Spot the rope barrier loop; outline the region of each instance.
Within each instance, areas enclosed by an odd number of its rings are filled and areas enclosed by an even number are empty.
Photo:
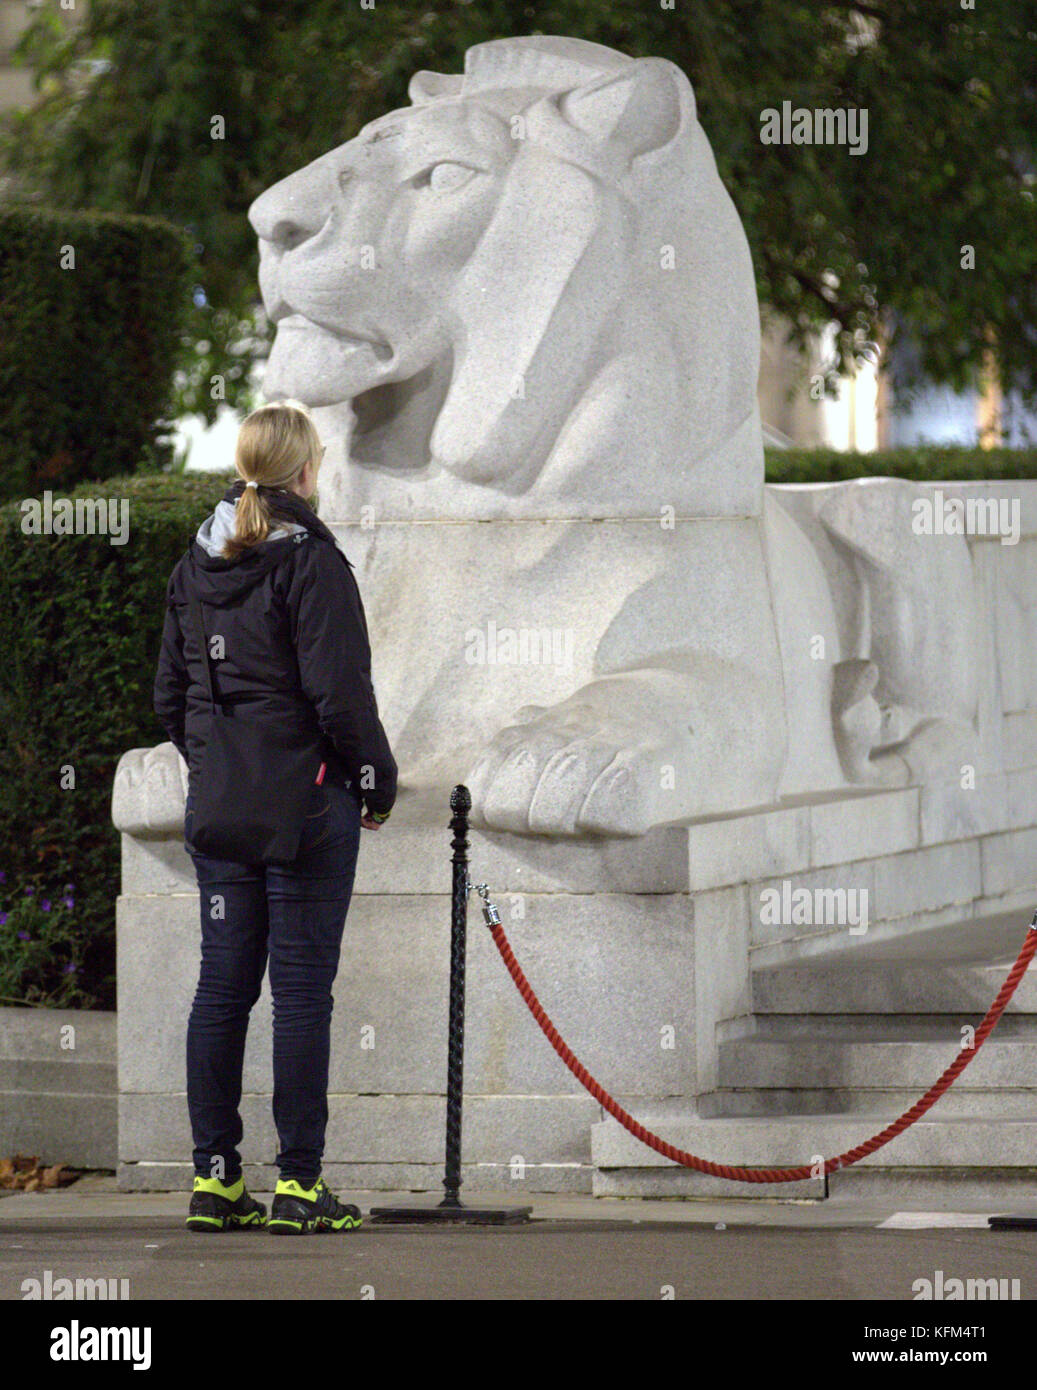
[[[853,1165],[889,1143],[923,1116],[959,1076],[989,1037],[1037,951],[1037,914],[1036,910],[1017,958],[976,1033],[971,1047],[962,1046],[956,1058],[917,1102],[884,1129],[861,1144],[833,1158],[824,1160],[823,1173],[820,1164],[783,1168],[749,1167],[714,1163],[673,1146],[641,1125],[595,1080],[563,1040],[546,1013],[516,959],[502,927],[499,911],[489,898],[488,884],[475,885],[483,901],[483,916],[504,963],[535,1020],[569,1070],[610,1115],[643,1144],[679,1165],[726,1180],[773,1184],[817,1178]]]

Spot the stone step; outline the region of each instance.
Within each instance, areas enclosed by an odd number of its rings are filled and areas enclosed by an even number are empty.
[[[998,993],[1012,961],[990,965],[938,966],[916,963],[893,968],[793,966],[753,972],[752,997],[754,1011],[762,1014],[947,1013],[984,1014]],[[1004,1014],[1037,1014],[1037,970],[1031,967],[1021,980]]]
[[[972,1209],[982,1203],[986,1216],[1027,1209],[1037,1188],[1037,1167],[999,1168],[913,1167],[887,1168],[857,1165],[830,1175],[828,1181],[828,1195],[833,1198],[864,1199],[897,1203],[916,1211],[925,1207],[937,1212]]]
[[[943,877],[954,869],[956,857],[944,858],[942,863],[928,866],[929,888],[916,903],[906,887],[902,903],[886,902],[887,912],[879,913],[877,901],[866,931],[855,933],[846,926],[804,926],[765,927],[753,916],[751,956],[752,969],[823,968],[838,963],[847,968],[893,960],[929,961],[934,957],[933,943],[937,943],[936,954],[943,954],[943,937],[962,934],[970,944],[958,960],[980,964],[1005,958],[1006,964],[1017,955],[1034,910],[1037,891],[1034,887],[1017,888],[984,898],[976,886],[940,887]],[[910,879],[913,866],[892,860],[879,861],[874,870],[891,876],[886,886]],[[846,884],[846,872],[854,867],[849,865],[818,872],[819,886],[830,886],[834,871],[838,886]],[[983,945],[976,954],[971,941],[982,938]],[[937,847],[941,852],[960,848],[950,845]]]
[[[828,1013],[985,1013],[1001,986],[1024,940],[1026,927],[1014,913],[1002,918],[955,923],[885,941],[862,938],[854,944],[851,963],[846,953],[753,969],[751,986],[752,1009],[759,1013],[823,1014]],[[1020,982],[1005,1013],[1037,1013],[1037,969],[1032,965]]]
[[[666,1200],[759,1201],[768,1203],[823,1204],[827,1199],[874,1200],[885,1205],[894,1202],[908,1209],[942,1212],[983,1209],[987,1215],[1028,1208],[1037,1187],[1037,1166],[966,1168],[947,1166],[909,1167],[867,1167],[860,1164],[829,1175],[826,1181],[774,1184],[752,1184],[709,1177],[674,1164],[661,1168],[617,1168],[593,1171],[592,1196],[606,1198],[653,1198]]]
[[[795,1167],[814,1162],[819,1154],[827,1159],[858,1146],[895,1119],[895,1110],[852,1114],[722,1118],[688,1117],[678,1103],[657,1101],[629,1107],[639,1122],[677,1147],[714,1162],[752,1167]],[[861,1161],[860,1167],[984,1170],[991,1166],[991,1125],[996,1123],[998,1169],[1037,1168],[1037,1119],[1008,1119],[984,1114],[935,1118],[932,1111],[882,1148]],[[676,1166],[631,1136],[609,1115],[591,1128],[591,1154],[594,1165],[601,1170],[664,1169]]]
[[[900,1089],[877,1087],[865,1089],[786,1087],[759,1088],[724,1087],[698,1098],[698,1111],[702,1118],[772,1117],[794,1115],[854,1115],[872,1113],[898,1115],[909,1109],[918,1099],[924,1088],[918,1087]],[[1032,1086],[1009,1089],[976,1088],[962,1089],[963,1077],[943,1095],[928,1114],[938,1119],[957,1117],[970,1118],[980,1113],[1000,1121],[1006,1118],[1029,1120],[1037,1118],[1037,1077]]]
[[[995,1209],[1011,1208],[1011,1194],[1030,1193],[1037,1184],[1037,1119],[1010,1118],[987,1111],[938,1118],[938,1105],[931,1112],[868,1157],[823,1179],[778,1183],[756,1183],[712,1177],[670,1161],[639,1142],[608,1115],[591,1128],[591,1155],[595,1165],[594,1194],[600,1197],[741,1197],[765,1201],[821,1200],[850,1191],[862,1195],[901,1195],[914,1201],[991,1200]],[[715,1163],[754,1168],[794,1168],[850,1150],[876,1134],[896,1117],[900,1106],[836,1115],[793,1115],[712,1119],[688,1115],[687,1101],[629,1103],[626,1108],[647,1128],[677,1147]],[[991,1126],[997,1127],[997,1154],[991,1154]]]
[[[9,1060],[37,1059],[71,1064],[84,1061],[101,1062],[114,1062],[116,1054],[116,1016],[114,1012],[16,1007],[2,1007],[0,1011],[0,1059]]]
[[[114,1168],[117,1161],[117,1126],[116,1015],[112,1012],[8,1007],[0,1009],[0,1156],[19,1153],[38,1156],[45,1164],[63,1163],[82,1168]]]
[[[936,1206],[962,1200],[991,1200],[994,1210],[1011,1209],[1011,1195],[1030,1194],[1037,1184],[1037,1119],[1007,1118],[984,1111],[971,1115],[936,1118],[937,1107],[895,1139],[855,1165],[820,1179],[789,1183],[756,1183],[712,1177],[670,1162],[632,1137],[608,1115],[591,1128],[594,1195],[618,1197],[641,1195],[662,1198],[743,1198],[772,1201],[819,1200],[848,1193],[930,1201]],[[689,1117],[684,1101],[659,1101],[626,1106],[642,1124],[676,1146],[711,1162],[750,1167],[796,1167],[838,1155],[864,1142],[894,1120],[898,1108],[853,1114],[723,1118]],[[997,1127],[996,1155],[991,1150],[991,1126]]]
[[[117,1069],[114,1063],[95,1063],[71,1060],[47,1061],[30,1058],[22,1059],[0,1059],[0,1092],[17,1092],[115,1095],[117,1091]]]
[[[113,1088],[106,1093],[95,1094],[61,1091],[0,1091],[0,1156],[18,1154],[38,1156],[45,1164],[63,1163],[80,1168],[115,1169],[117,1162],[117,1099]]]
[[[842,1042],[828,1039],[822,1048],[809,1038],[774,1041],[747,1039],[723,1043],[718,1052],[718,1086],[742,1088],[797,1087],[809,1088],[917,1088],[918,1095],[925,1091],[954,1059],[961,1041],[953,1032],[943,1042],[865,1041]],[[965,1090],[991,1087],[1024,1088],[1037,1077],[1037,1041],[998,1041],[996,1036],[985,1043],[955,1086]]]
[[[736,1041],[805,1041],[868,1042],[891,1041],[944,1043],[959,1036],[963,1025],[979,1026],[984,1013],[963,1011],[958,1013],[919,1014],[849,1013],[757,1014],[724,1022],[717,1026],[717,1040],[722,1046]],[[995,1028],[997,1041],[1037,1041],[1037,1014],[1002,1015]]]

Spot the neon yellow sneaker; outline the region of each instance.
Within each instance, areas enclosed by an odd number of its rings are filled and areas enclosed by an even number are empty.
[[[339,1232],[358,1228],[362,1223],[361,1211],[355,1205],[341,1203],[328,1188],[322,1177],[318,1177],[311,1188],[305,1188],[296,1179],[281,1179],[277,1183],[267,1229],[273,1234],[304,1234],[312,1232]]]
[[[202,1233],[213,1233],[236,1229],[264,1227],[267,1219],[266,1208],[249,1194],[241,1177],[229,1185],[215,1178],[206,1178],[196,1175],[186,1224],[190,1230]]]

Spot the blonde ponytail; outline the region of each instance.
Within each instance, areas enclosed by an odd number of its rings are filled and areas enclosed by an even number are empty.
[[[246,485],[235,507],[235,535],[224,544],[223,553],[226,558],[234,558],[267,538],[273,525],[270,501],[263,489],[287,489],[300,475],[308,461],[317,468],[322,454],[322,447],[315,427],[305,407],[295,401],[281,401],[262,406],[246,417],[239,430],[235,456],[235,469]]]

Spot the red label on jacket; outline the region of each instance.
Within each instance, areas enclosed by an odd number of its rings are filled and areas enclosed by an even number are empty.
[[[324,779],[327,764],[323,761],[320,765],[315,781],[317,785],[321,785]]]

